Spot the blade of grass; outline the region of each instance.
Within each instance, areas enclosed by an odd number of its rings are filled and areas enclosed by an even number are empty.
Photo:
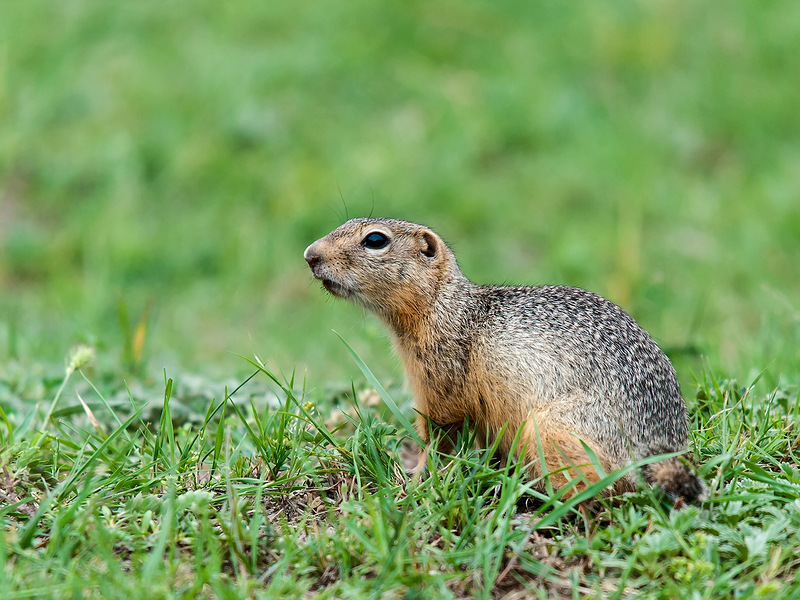
[[[385,404],[390,410],[410,438],[416,442],[421,446],[425,445],[423,441],[412,424],[402,412],[371,371],[366,364],[341,335],[334,331],[350,353],[357,365],[371,385],[374,387]]]
[[[12,445],[14,440],[13,435],[13,429],[11,424],[4,410],[0,406],[0,418],[5,424],[7,429],[9,441],[8,440],[8,445]],[[0,434],[0,446],[6,446],[6,442],[1,433]]]
[[[314,418],[302,403],[295,396],[293,390],[285,385],[270,371],[265,366],[256,356],[257,362],[240,355],[238,356],[259,370],[254,375],[259,372],[263,373],[277,385],[278,385],[285,394],[290,397],[292,401],[298,408],[308,422],[312,424],[328,443],[334,447],[339,448],[340,446],[330,433],[323,423]]]

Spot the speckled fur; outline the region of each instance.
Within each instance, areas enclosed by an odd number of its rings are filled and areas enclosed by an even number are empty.
[[[590,483],[598,478],[581,441],[594,451],[605,472],[655,454],[686,450],[688,431],[686,409],[672,365],[650,336],[621,308],[594,293],[566,286],[504,287],[475,285],[462,274],[451,251],[436,233],[421,225],[398,220],[371,218],[351,220],[307,248],[305,256],[313,273],[333,295],[343,297],[377,314],[390,327],[417,403],[419,433],[426,443],[430,442],[427,419],[446,430],[460,428],[466,420],[488,444],[505,428],[498,449],[508,454],[518,429],[532,477],[540,477],[542,453],[547,472],[559,471],[550,477],[555,485],[564,483],[579,470]],[[645,466],[643,476],[676,499],[699,500],[705,493],[701,480],[676,457]],[[380,250],[365,248],[361,241],[375,230],[389,237],[389,244]],[[635,474],[629,474],[615,484],[615,492],[635,488]],[[439,444],[448,447],[446,435]]]

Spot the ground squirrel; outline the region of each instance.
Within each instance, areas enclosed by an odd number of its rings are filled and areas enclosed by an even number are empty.
[[[348,299],[378,315],[391,329],[417,404],[417,430],[425,444],[430,444],[429,421],[443,429],[438,448],[451,449],[452,437],[466,422],[484,443],[492,443],[503,430],[498,449],[507,456],[519,429],[526,463],[534,480],[542,477],[541,458],[554,485],[563,484],[579,470],[588,482],[599,480],[583,444],[593,451],[606,473],[645,457],[686,450],[688,434],[687,412],[672,364],[651,337],[621,308],[593,292],[564,286],[508,287],[477,285],[462,275],[452,251],[432,230],[419,224],[384,218],[352,219],[308,247],[303,254],[313,274],[332,295]],[[680,458],[670,458],[641,467],[644,480],[657,485],[675,500],[697,501],[704,497],[704,484]],[[632,471],[616,482],[613,492],[635,489],[637,477]],[[422,450],[420,465],[426,464],[427,449]]]

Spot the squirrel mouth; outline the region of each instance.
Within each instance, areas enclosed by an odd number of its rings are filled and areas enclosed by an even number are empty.
[[[335,296],[343,297],[347,295],[347,289],[340,284],[332,280],[325,278],[321,278],[320,280],[324,288],[330,293]]]

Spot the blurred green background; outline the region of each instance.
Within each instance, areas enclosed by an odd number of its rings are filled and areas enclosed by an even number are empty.
[[[703,370],[702,356],[721,375],[751,377],[766,367],[768,379],[798,381],[800,350],[800,4],[795,1],[710,3],[703,1],[584,2],[322,1],[312,3],[185,1],[116,3],[75,0],[68,2],[0,2],[0,363],[61,365],[69,347],[81,341],[96,345],[108,368],[122,367],[139,317],[147,310],[142,359],[145,373],[158,377],[163,368],[227,375],[250,370],[238,355],[258,354],[276,371],[308,373],[312,386],[361,376],[331,329],[343,334],[382,378],[402,377],[381,325],[353,306],[326,298],[301,257],[304,247],[349,217],[371,214],[423,221],[451,243],[467,276],[480,283],[561,283],[593,289],[625,307],[670,351],[684,381]],[[120,324],[120,309],[128,313],[129,329]]]

